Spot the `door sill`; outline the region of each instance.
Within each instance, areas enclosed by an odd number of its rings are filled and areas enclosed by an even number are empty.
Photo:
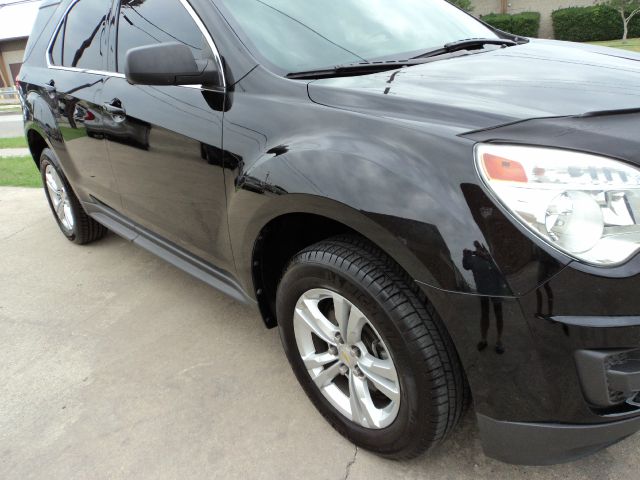
[[[246,293],[229,272],[218,268],[165,239],[136,224],[111,208],[95,199],[93,202],[82,202],[83,207],[89,216],[116,234],[152,253],[185,272],[195,277],[236,300],[248,305],[257,305],[257,302]]]

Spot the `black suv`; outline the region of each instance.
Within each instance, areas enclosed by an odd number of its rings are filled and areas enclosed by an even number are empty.
[[[28,143],[57,223],[68,239],[81,245],[99,239],[109,229],[241,301],[257,306],[267,327],[279,327],[285,351],[302,388],[332,426],[356,444],[390,458],[410,458],[438,444],[450,433],[472,398],[486,454],[509,462],[547,464],[575,458],[614,443],[640,429],[640,142],[640,55],[591,46],[521,38],[496,30],[442,0],[371,2],[360,0],[44,0],[29,43],[19,81]]]

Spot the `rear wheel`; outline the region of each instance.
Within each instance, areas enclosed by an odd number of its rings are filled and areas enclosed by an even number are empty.
[[[391,458],[410,458],[439,443],[457,423],[465,404],[466,384],[456,352],[440,320],[405,273],[383,253],[367,242],[351,236],[341,236],[314,245],[297,254],[291,261],[278,287],[277,310],[281,336],[289,361],[304,390],[318,409],[339,432],[358,445]]]
[[[101,238],[106,234],[107,229],[87,215],[60,168],[56,157],[53,151],[47,148],[43,150],[40,160],[40,167],[44,188],[51,210],[60,229],[69,240],[78,244],[86,244]]]

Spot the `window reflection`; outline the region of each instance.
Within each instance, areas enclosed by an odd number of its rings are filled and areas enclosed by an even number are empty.
[[[116,70],[123,73],[126,54],[129,49],[152,44],[168,42],[179,42],[191,48],[197,60],[211,55],[205,39],[195,23],[186,10],[178,0],[123,0],[119,12],[118,30],[117,61]]]
[[[53,64],[69,67],[98,70],[103,69],[103,61],[107,51],[102,48],[106,41],[106,28],[107,18],[110,7],[110,2],[105,0],[84,0],[75,4],[68,13],[59,30],[51,52]]]

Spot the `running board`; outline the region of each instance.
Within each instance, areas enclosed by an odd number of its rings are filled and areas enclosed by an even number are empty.
[[[245,292],[229,273],[216,267],[127,219],[116,211],[101,203],[95,202],[82,202],[83,207],[89,216],[113,232],[125,239],[141,247],[187,273],[195,277],[236,300],[246,304],[257,305],[257,302],[250,297]]]

